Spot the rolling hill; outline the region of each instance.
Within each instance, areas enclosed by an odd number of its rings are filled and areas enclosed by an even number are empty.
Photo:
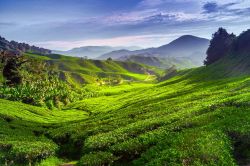
[[[60,78],[72,84],[80,85],[81,86],[85,84],[94,83],[99,83],[103,84],[109,80],[121,79],[124,81],[143,81],[148,78],[149,74],[156,75],[160,74],[162,71],[153,67],[148,66],[140,64],[133,62],[124,62],[109,60],[94,60],[75,57],[66,56],[57,54],[43,55],[34,54],[30,53],[25,53],[26,56],[34,58],[43,60],[52,65],[60,72]]]
[[[167,69],[173,67],[171,66],[176,66],[177,69],[184,69],[196,67],[198,66],[192,62],[193,61],[188,58],[184,57],[161,57],[143,56],[125,56],[120,58],[119,59],[119,60],[124,61],[134,62],[144,64],[151,66],[154,66],[163,69]]]

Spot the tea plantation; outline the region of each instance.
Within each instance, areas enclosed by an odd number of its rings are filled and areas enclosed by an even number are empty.
[[[242,59],[225,58],[209,66],[179,71],[176,76],[158,83],[138,82],[113,86],[105,86],[88,85],[89,89],[94,89],[96,94],[82,100],[70,103],[59,110],[33,106],[14,101],[0,100],[0,161],[1,165],[29,165],[50,166],[63,164],[84,166],[121,165],[149,166],[166,165],[174,166],[181,165],[195,166],[206,165],[222,166],[245,165],[250,164],[250,82],[248,62]]]

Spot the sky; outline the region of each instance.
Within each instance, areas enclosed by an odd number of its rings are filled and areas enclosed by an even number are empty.
[[[243,31],[249,29],[250,25],[250,0],[154,0],[0,0],[0,36],[4,37],[9,40],[13,40],[23,42],[55,50],[67,50],[75,47],[88,46],[125,46],[154,47],[169,43],[171,41],[183,35],[194,35],[210,39],[213,33],[220,27],[226,28],[230,33],[233,32],[238,35]]]

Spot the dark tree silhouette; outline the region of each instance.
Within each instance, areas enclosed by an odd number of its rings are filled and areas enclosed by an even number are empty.
[[[207,65],[211,64],[215,62],[226,55],[231,51],[232,45],[236,37],[234,34],[228,34],[228,33],[225,29],[221,28],[219,28],[217,32],[213,34],[212,40],[210,41],[210,45],[207,51],[207,56],[205,61],[204,62],[205,65]]]
[[[234,52],[239,53],[249,53],[250,51],[250,28],[249,30],[242,32],[237,38],[236,42],[234,44]]]
[[[51,50],[46,49],[34,46],[30,46],[29,44],[23,43],[19,43],[15,41],[9,41],[4,38],[0,36],[0,51],[9,50],[14,51],[12,50],[24,52],[29,52],[43,55],[50,54],[51,54]]]
[[[106,61],[112,61],[112,58],[110,57],[106,59],[108,60]]]
[[[2,73],[5,79],[6,79],[6,83],[11,86],[12,85],[16,85],[21,84],[22,80],[21,73],[20,75],[19,69],[23,63],[28,62],[22,58],[24,57],[23,56],[15,51],[2,51],[0,52],[1,62],[3,65]]]

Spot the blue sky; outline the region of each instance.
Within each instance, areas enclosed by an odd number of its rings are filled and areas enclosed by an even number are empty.
[[[227,28],[229,32],[233,32],[237,34],[250,27],[250,0],[148,0],[0,0],[0,35],[10,40],[25,42],[52,49],[66,50],[75,47],[92,45],[129,46],[154,47],[162,45],[182,35],[189,34],[209,38],[219,27],[223,27]]]

